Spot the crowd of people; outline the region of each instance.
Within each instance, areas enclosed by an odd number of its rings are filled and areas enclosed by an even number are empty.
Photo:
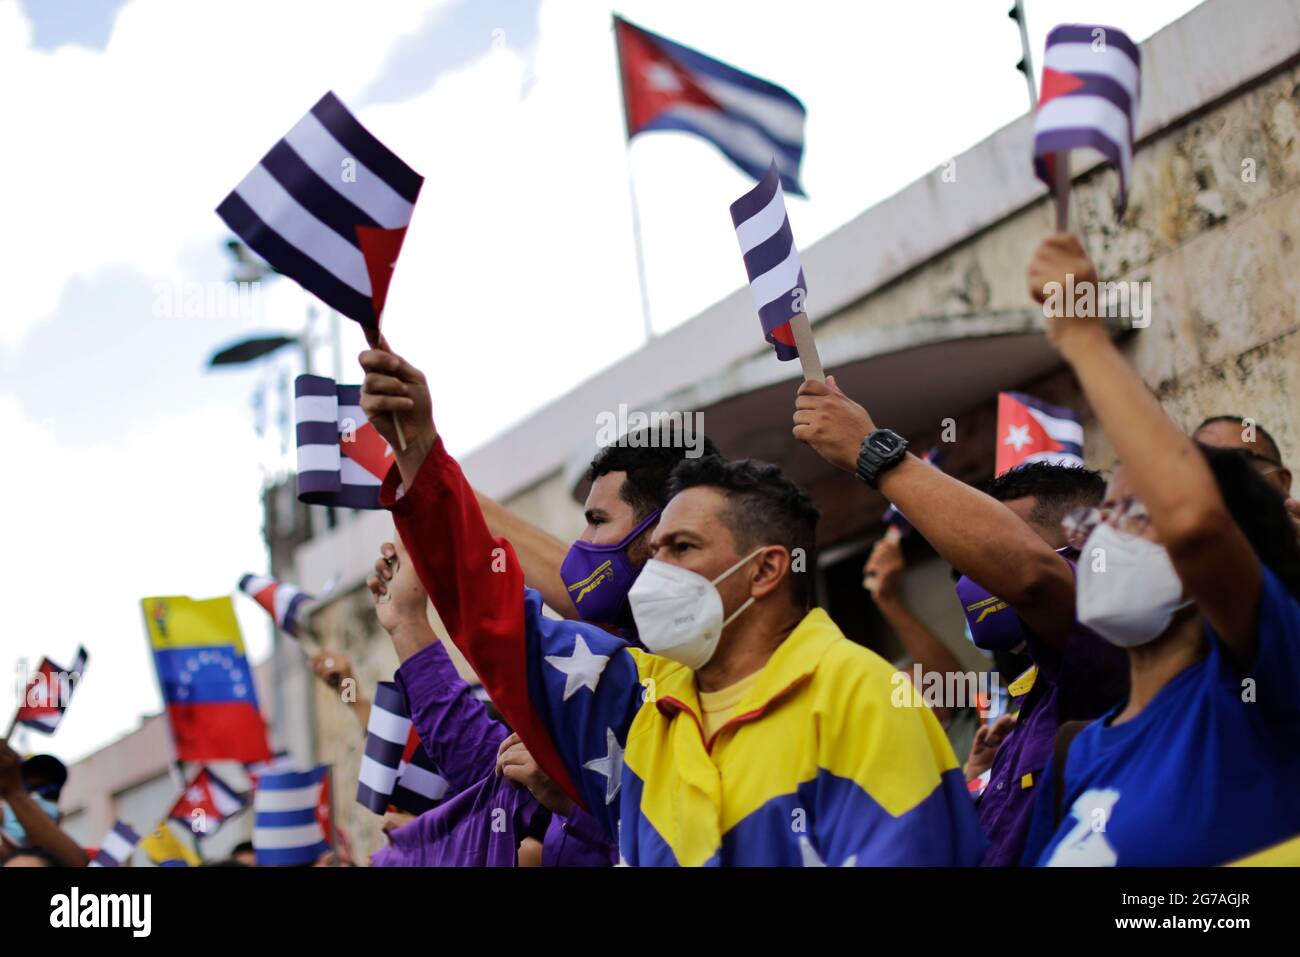
[[[583,535],[569,546],[473,489],[440,438],[424,374],[384,348],[362,353],[362,409],[393,449],[394,464],[380,492],[399,536],[382,546],[367,584],[400,663],[396,677],[423,746],[450,786],[447,799],[417,817],[390,811],[372,866],[850,865],[1222,865],[1283,845],[1300,862],[1300,511],[1278,445],[1251,417],[1218,413],[1187,435],[1165,414],[1101,321],[1044,307],[1048,339],[1073,372],[1117,461],[1107,472],[1041,462],[1020,466],[977,489],[928,464],[830,377],[801,384],[793,404],[793,436],[884,495],[951,568],[972,641],[988,656],[1007,700],[926,704],[914,686],[899,700],[899,674],[963,672],[960,659],[903,597],[904,553],[893,537],[876,544],[864,569],[864,583],[910,659],[902,667],[847,639],[813,594],[818,513],[807,493],[770,463],[729,459],[709,441],[698,456],[670,434],[605,446],[590,463]],[[84,862],[50,819],[61,776],[48,762],[24,763],[0,745],[0,791],[14,864]],[[1054,283],[1096,284],[1096,269],[1075,237],[1059,233],[1042,242],[1028,267],[1029,294],[1044,304]],[[458,672],[428,617],[429,602],[491,698],[482,702]],[[317,656],[316,673],[337,685],[345,658]]]

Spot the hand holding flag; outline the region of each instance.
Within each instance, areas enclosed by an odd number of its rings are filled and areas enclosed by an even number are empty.
[[[432,414],[432,400],[424,374],[402,358],[387,350],[373,349],[362,353],[358,359],[366,375],[360,391],[360,407],[375,430],[398,451],[395,457],[404,482],[410,487],[420,466],[438,438]],[[395,442],[400,428],[405,429],[409,442],[400,445]]]

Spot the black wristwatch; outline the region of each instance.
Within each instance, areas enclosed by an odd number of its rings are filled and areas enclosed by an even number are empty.
[[[856,466],[856,475],[872,488],[876,488],[881,474],[898,464],[905,456],[908,446],[907,441],[896,433],[887,429],[878,429],[865,437],[861,444]]]

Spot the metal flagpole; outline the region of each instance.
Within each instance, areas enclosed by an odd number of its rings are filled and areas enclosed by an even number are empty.
[[[614,41],[617,68],[619,73],[625,133],[625,157],[627,169],[630,203],[639,289],[642,307],[644,332],[647,343],[655,337],[650,314],[639,210],[633,176],[630,152],[632,132],[630,118],[627,112],[627,90],[626,77],[619,46],[617,28],[619,17],[614,13],[611,23],[611,31]]]
[[[1022,59],[1017,66],[1025,76],[1030,102],[1031,111],[1037,108],[1038,94],[1035,81],[1023,0],[1014,0],[1014,4],[1008,15],[1018,23],[1022,49]]]
[[[625,150],[627,162],[630,203],[639,289],[642,308],[645,338],[648,343],[655,336],[650,313],[639,211],[632,171],[630,155],[630,142]]]

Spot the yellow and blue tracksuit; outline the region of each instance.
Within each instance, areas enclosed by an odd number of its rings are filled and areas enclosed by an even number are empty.
[[[882,658],[847,640],[821,609],[812,610],[777,649],[730,719],[707,742],[703,736],[695,677],[689,668],[634,648],[593,625],[545,617],[539,593],[523,587],[522,572],[508,542],[490,536],[469,485],[439,440],[410,490],[400,491],[395,468],[381,491],[419,575],[452,637],[481,677],[493,700],[542,768],[617,838],[622,859],[631,865],[974,865],[985,844],[964,780],[943,731],[915,692]]]

